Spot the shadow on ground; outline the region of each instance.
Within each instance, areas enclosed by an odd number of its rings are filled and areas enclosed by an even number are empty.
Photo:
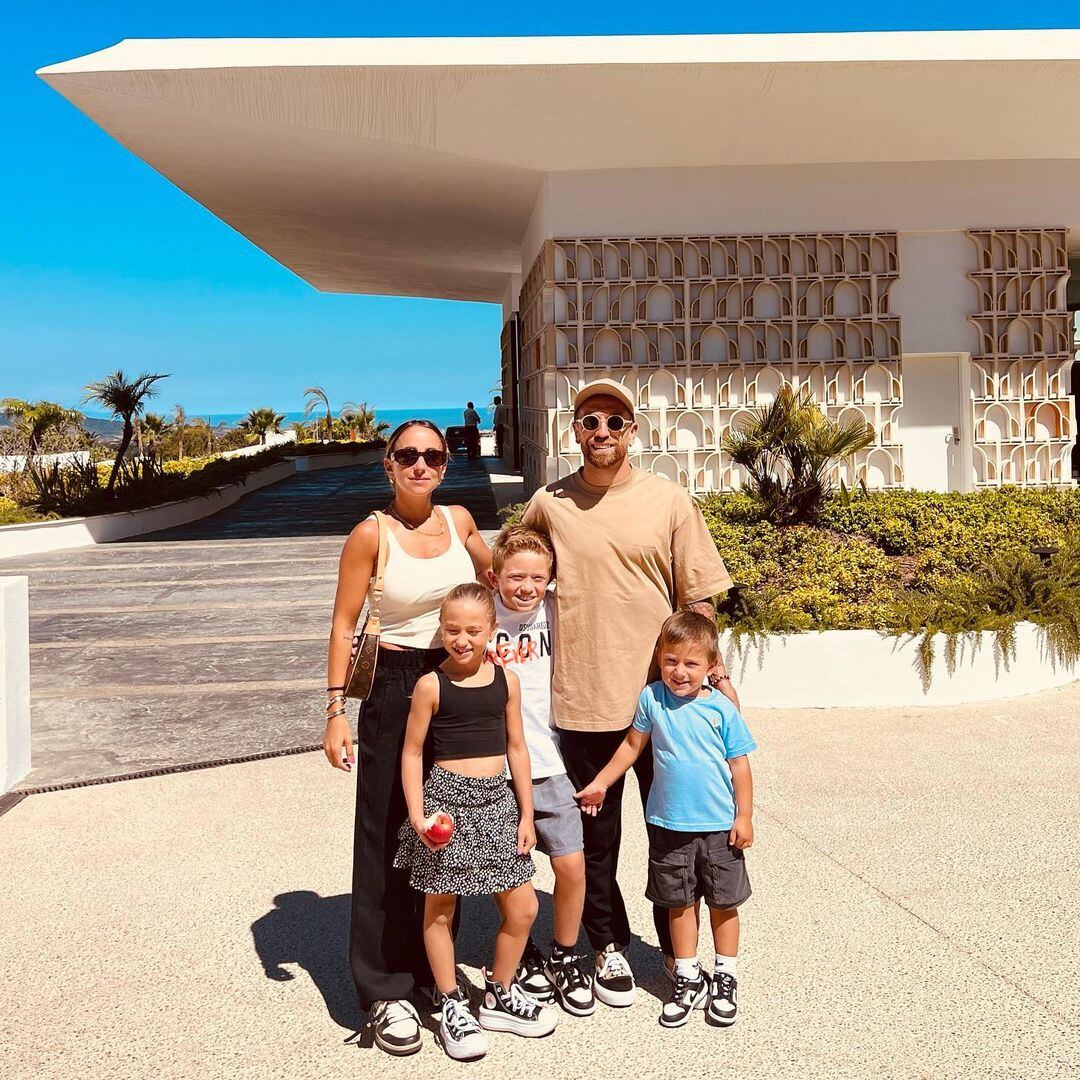
[[[336,1025],[354,1034],[364,1027],[365,1017],[357,1002],[348,963],[349,893],[325,897],[312,890],[299,890],[275,895],[273,908],[251,924],[253,942],[267,978],[276,981],[290,981],[297,976],[288,968],[295,967],[307,973],[321,993],[328,1013]],[[499,915],[494,901],[488,897],[472,897],[463,899],[461,925],[457,940],[457,962],[473,969],[490,965],[492,944],[499,925]],[[666,1000],[669,988],[659,950],[634,935],[630,953],[640,987],[660,1000]],[[541,908],[532,933],[545,952],[550,944],[553,926],[551,893],[537,890]]]

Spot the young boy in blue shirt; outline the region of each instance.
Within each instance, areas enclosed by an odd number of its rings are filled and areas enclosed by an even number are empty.
[[[716,1026],[731,1026],[737,1015],[736,959],[739,940],[738,908],[752,893],[742,852],[752,844],[752,779],[747,753],[757,748],[738,709],[722,694],[710,688],[705,680],[717,661],[717,630],[711,620],[695,612],[679,611],[667,619],[662,628],[656,655],[662,678],[642,690],[633,724],[622,744],[591,784],[576,794],[585,813],[600,812],[607,789],[627,772],[652,738],[655,774],[646,809],[649,844],[648,900],[668,909],[675,960],[673,993],[659,1016],[661,1026],[678,1027],[687,1023],[694,1010],[707,1007],[706,1020]],[[702,896],[709,908],[716,955],[712,979],[706,979],[698,960],[698,907]]]

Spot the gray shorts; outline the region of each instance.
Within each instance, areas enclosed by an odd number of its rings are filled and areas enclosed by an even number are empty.
[[[735,908],[749,898],[751,890],[743,852],[728,843],[728,831],[708,833],[677,832],[649,823],[649,861],[646,897],[656,905],[667,908],[682,908],[691,906],[702,897],[710,908],[724,909]]]
[[[552,859],[584,850],[581,812],[574,798],[575,788],[564,773],[532,780],[532,789],[538,849]]]

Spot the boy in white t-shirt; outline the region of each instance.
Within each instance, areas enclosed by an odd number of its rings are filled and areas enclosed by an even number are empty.
[[[591,978],[582,970],[577,950],[584,899],[585,875],[581,814],[559,750],[558,735],[551,713],[552,657],[556,642],[555,603],[547,588],[553,576],[554,553],[549,539],[534,529],[513,525],[502,530],[494,543],[489,579],[495,591],[497,629],[487,651],[492,662],[515,672],[521,686],[521,713],[531,764],[537,849],[549,856],[554,874],[554,939],[550,955],[546,959],[530,938],[517,978],[526,992],[542,1001],[557,1000],[563,1009],[576,1016],[590,1016],[596,1008]]]

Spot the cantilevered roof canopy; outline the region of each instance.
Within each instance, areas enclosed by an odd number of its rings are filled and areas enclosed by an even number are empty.
[[[319,290],[500,300],[510,274],[521,272],[521,241],[545,173],[575,170],[730,165],[1080,158],[1080,127],[1067,121],[1080,113],[1080,30],[643,37],[441,39],[135,40],[38,71],[40,76],[135,154]]]

